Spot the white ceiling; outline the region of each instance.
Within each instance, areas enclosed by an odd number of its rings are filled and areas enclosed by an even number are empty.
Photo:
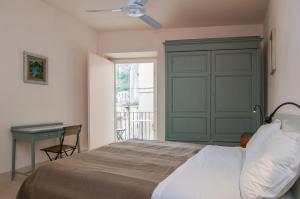
[[[230,25],[255,24],[259,24],[263,22],[267,6],[269,0],[149,0],[145,7],[146,13],[161,23],[163,28],[196,27]],[[86,13],[85,9],[116,9],[127,3],[127,0],[42,0],[47,3],[64,11],[78,18],[83,22],[100,31],[128,30],[135,29],[151,29],[145,24],[137,18],[129,17],[120,12],[95,13]]]

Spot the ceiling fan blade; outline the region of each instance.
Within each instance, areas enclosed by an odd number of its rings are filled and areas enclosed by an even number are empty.
[[[123,10],[119,9],[88,9],[90,10],[86,10],[86,12],[94,13],[103,12],[120,12]]]
[[[128,4],[137,4],[141,6],[145,6],[145,4],[149,1],[147,0],[128,0]]]
[[[144,16],[139,17],[140,19],[155,29],[160,29],[161,27],[161,25],[155,20],[151,17],[147,15],[142,15]]]

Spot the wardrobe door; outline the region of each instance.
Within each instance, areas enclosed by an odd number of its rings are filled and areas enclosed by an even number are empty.
[[[167,67],[166,76],[167,80],[166,103],[166,140],[191,141],[209,141],[210,137],[210,77],[211,53],[208,51],[199,51],[197,52],[172,52],[167,54]]]
[[[238,142],[241,135],[245,132],[254,132],[259,124],[257,114],[253,114],[252,110],[255,104],[259,104],[260,101],[259,96],[259,66],[258,51],[255,49],[245,49],[241,50],[220,50],[212,52],[212,105],[211,109],[212,135],[212,141],[216,143],[219,142]]]

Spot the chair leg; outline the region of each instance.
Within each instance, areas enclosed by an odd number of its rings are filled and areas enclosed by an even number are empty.
[[[49,155],[47,151],[45,151],[45,152],[51,162],[53,160],[50,155]]]
[[[60,154],[61,153],[57,153],[56,157],[53,159],[57,160]]]
[[[73,155],[73,154],[76,149],[77,148],[73,148],[71,154],[70,152],[70,156]]]
[[[65,155],[68,157],[68,155],[66,151],[64,150]]]

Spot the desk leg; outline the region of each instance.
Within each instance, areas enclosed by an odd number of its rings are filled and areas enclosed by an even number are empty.
[[[35,141],[32,141],[31,146],[31,161],[32,173],[35,169]]]
[[[80,136],[78,139],[78,153],[80,153]]]
[[[16,169],[15,171],[16,157],[16,139],[13,138],[12,143],[12,167],[11,180],[13,181],[15,177]]]

